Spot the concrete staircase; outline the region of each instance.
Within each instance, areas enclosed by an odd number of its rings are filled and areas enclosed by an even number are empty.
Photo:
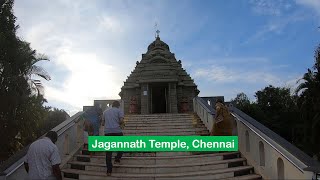
[[[112,176],[108,177],[106,174],[105,153],[100,152],[90,156],[86,149],[82,149],[80,153],[74,156],[72,160],[68,162],[67,167],[62,170],[65,179],[153,179],[157,179],[161,180],[170,179],[179,179],[183,180],[200,179],[261,179],[261,175],[253,174],[253,167],[246,164],[246,159],[242,158],[239,152],[212,153],[182,152],[140,152],[124,153],[123,157],[120,165],[114,165]],[[129,115],[125,117],[126,125],[124,131],[124,135],[208,135],[209,132],[196,115],[192,114],[154,114],[150,115]]]

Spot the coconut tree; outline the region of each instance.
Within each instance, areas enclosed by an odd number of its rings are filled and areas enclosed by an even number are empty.
[[[39,79],[32,77],[39,77],[48,81],[51,79],[51,78],[46,70],[40,66],[36,65],[38,62],[43,61],[49,61],[48,57],[42,54],[37,54],[34,58],[29,69],[28,75],[28,79],[32,93],[36,95],[43,95],[44,93],[44,89],[43,85]]]
[[[299,94],[299,101],[301,116],[304,121],[305,141],[306,143],[309,137],[310,136],[306,136],[311,128],[311,138],[312,144],[316,145],[317,137],[317,133],[316,129],[319,127],[320,121],[320,62],[320,47],[319,45],[315,52],[315,63],[312,69],[308,69],[306,73],[303,76],[298,82],[299,84],[296,90],[296,93]],[[313,152],[318,150],[312,149]]]
[[[315,63],[312,69],[308,69],[308,70],[304,75],[298,82],[304,81],[300,83],[296,90],[296,93],[301,93],[300,95],[303,99],[302,103],[300,104],[306,107],[308,103],[310,106],[307,108],[315,113],[315,114],[313,118],[315,118],[319,117],[320,107],[320,46],[316,49],[315,54]]]
[[[32,95],[29,81],[35,82],[39,88],[39,78],[33,78],[32,74],[43,78],[50,79],[38,66],[37,62],[44,59],[48,59],[37,55],[36,51],[31,48],[30,44],[20,39],[16,34],[18,27],[16,24],[16,18],[13,13],[13,0],[0,1],[0,83],[0,122],[1,126],[0,137],[0,158],[6,158],[20,148],[15,144],[20,144],[25,145],[36,138],[34,134],[39,126],[39,122],[45,118],[46,109],[43,105],[45,101],[42,96],[36,96]],[[16,135],[21,135],[20,138]],[[31,137],[31,140],[26,140]]]

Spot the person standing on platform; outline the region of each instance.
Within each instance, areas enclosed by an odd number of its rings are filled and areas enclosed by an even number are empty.
[[[105,129],[105,136],[123,136],[122,130],[124,123],[124,113],[118,108],[120,108],[120,104],[117,100],[112,103],[112,108],[105,111],[104,112],[102,118],[102,124],[104,125]],[[106,156],[107,176],[111,176],[113,164],[112,163],[112,152],[107,150],[106,155]],[[117,152],[114,163],[119,165],[123,152]]]
[[[210,135],[215,136],[232,136],[232,132],[233,128],[232,123],[232,117],[227,107],[226,107],[221,99],[217,99],[215,107],[216,107],[215,121],[211,130]]]

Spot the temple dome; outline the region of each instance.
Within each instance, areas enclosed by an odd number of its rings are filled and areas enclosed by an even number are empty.
[[[158,49],[170,51],[169,47],[165,42],[161,41],[159,36],[157,36],[156,40],[151,43],[148,47],[148,52],[154,50]]]

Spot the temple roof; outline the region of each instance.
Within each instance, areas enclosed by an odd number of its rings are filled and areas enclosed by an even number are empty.
[[[169,47],[166,43],[161,40],[158,35],[155,40],[148,46],[148,51],[144,54],[142,54],[142,58],[140,62],[138,61],[136,62],[136,66],[129,76],[127,78],[124,83],[122,89],[126,89],[135,88],[139,87],[141,83],[164,82],[176,82],[178,86],[198,87],[190,76],[182,67],[181,60],[176,60],[174,53],[171,53]]]
[[[168,45],[164,42],[161,40],[159,36],[157,36],[155,41],[152,42],[148,47],[148,52],[159,49],[160,50],[165,50],[170,51],[170,49]]]

